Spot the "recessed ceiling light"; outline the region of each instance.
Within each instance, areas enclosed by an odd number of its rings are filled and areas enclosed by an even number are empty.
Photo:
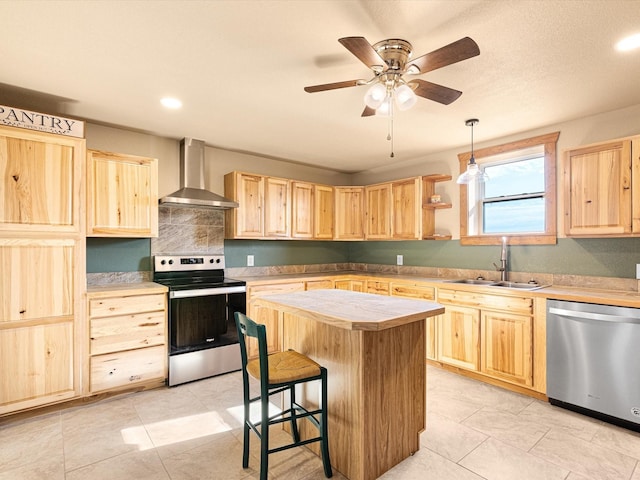
[[[165,107],[171,109],[178,109],[182,107],[182,103],[179,99],[170,97],[166,97],[161,99],[161,104]]]
[[[617,43],[615,48],[619,51],[629,51],[640,47],[640,32],[639,34],[635,34],[624,38]]]

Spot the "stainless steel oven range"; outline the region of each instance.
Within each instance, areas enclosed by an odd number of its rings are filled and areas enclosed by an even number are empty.
[[[182,256],[156,255],[154,259],[154,270],[153,281],[169,287],[169,307],[168,317],[169,333],[169,374],[168,385],[172,386],[241,369],[241,358],[234,316],[235,311],[246,313],[246,284],[242,281],[224,278],[224,255],[202,255]]]

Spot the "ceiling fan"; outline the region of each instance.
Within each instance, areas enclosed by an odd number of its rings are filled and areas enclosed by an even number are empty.
[[[411,60],[413,46],[408,41],[401,39],[386,39],[372,45],[363,37],[346,37],[338,39],[340,43],[363,63],[374,72],[374,76],[370,80],[359,79],[304,87],[305,91],[310,93],[356,86],[371,85],[365,96],[366,107],[362,113],[363,118],[374,114],[393,116],[393,98],[399,109],[405,110],[414,105],[418,96],[447,105],[458,99],[463,92],[420,79],[408,78],[412,76],[426,73],[458,62],[479,55],[480,51],[478,45],[471,38],[466,37],[426,54]]]

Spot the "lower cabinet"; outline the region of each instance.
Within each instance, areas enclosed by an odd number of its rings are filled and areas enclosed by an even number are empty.
[[[533,387],[533,298],[519,295],[494,295],[458,290],[443,289],[438,289],[438,300],[445,308],[445,313],[438,317],[437,331],[438,339],[438,348],[437,361],[468,370],[475,371],[500,380],[527,387]]]
[[[371,280],[367,280],[366,284],[367,286],[367,293],[377,294],[384,295],[390,295],[390,286],[389,282],[385,281]]]
[[[136,291],[106,290],[92,290],[88,295],[88,307],[90,338],[89,379],[89,394],[126,388],[130,386],[151,383],[164,383],[167,371],[167,349],[166,294]],[[157,287],[161,292],[163,287]]]
[[[247,286],[247,315],[257,323],[266,325],[268,353],[277,352],[281,350],[281,333],[279,316],[277,311],[272,309],[256,306],[252,304],[251,300],[257,297],[273,294],[286,293],[305,290],[305,281],[296,282]],[[249,357],[258,357],[257,341],[250,338],[247,347]]]
[[[390,282],[389,294],[393,296],[422,300],[435,301],[435,291],[434,287],[428,286],[413,282]],[[432,360],[437,360],[437,326],[438,316],[426,318],[426,350],[425,354],[427,359]]]
[[[334,289],[340,289],[361,292],[365,292],[366,286],[366,280],[346,279],[343,279],[334,281]]]

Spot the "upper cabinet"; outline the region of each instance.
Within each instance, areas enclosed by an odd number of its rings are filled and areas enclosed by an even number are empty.
[[[158,168],[157,159],[92,150],[88,150],[87,155],[87,236],[100,237],[112,236],[119,237],[158,237]]]
[[[304,182],[292,181],[291,186],[292,207],[291,220],[292,224],[291,233],[291,238],[310,239],[333,239],[334,187]]]
[[[391,235],[392,199],[391,190],[391,183],[382,183],[384,184],[373,185],[365,187],[365,224],[366,228],[365,235],[366,239],[389,239]]]
[[[335,220],[334,239],[339,240],[360,240],[364,239],[364,203],[365,191],[364,187],[341,187],[335,187],[335,209],[334,216]]]
[[[563,172],[564,176],[564,199],[565,235],[570,236],[630,236],[640,234],[640,136],[587,146],[567,151],[565,155]]]
[[[0,127],[0,231],[31,232],[56,232],[77,233],[82,232],[82,221],[79,214],[85,149],[85,141],[81,139],[36,132],[9,127]]]
[[[240,239],[275,238],[286,238],[290,236],[290,181],[286,179],[271,177],[240,172],[231,172],[224,176],[225,188],[225,196],[239,203],[239,208],[225,210],[225,222],[226,238]]]

